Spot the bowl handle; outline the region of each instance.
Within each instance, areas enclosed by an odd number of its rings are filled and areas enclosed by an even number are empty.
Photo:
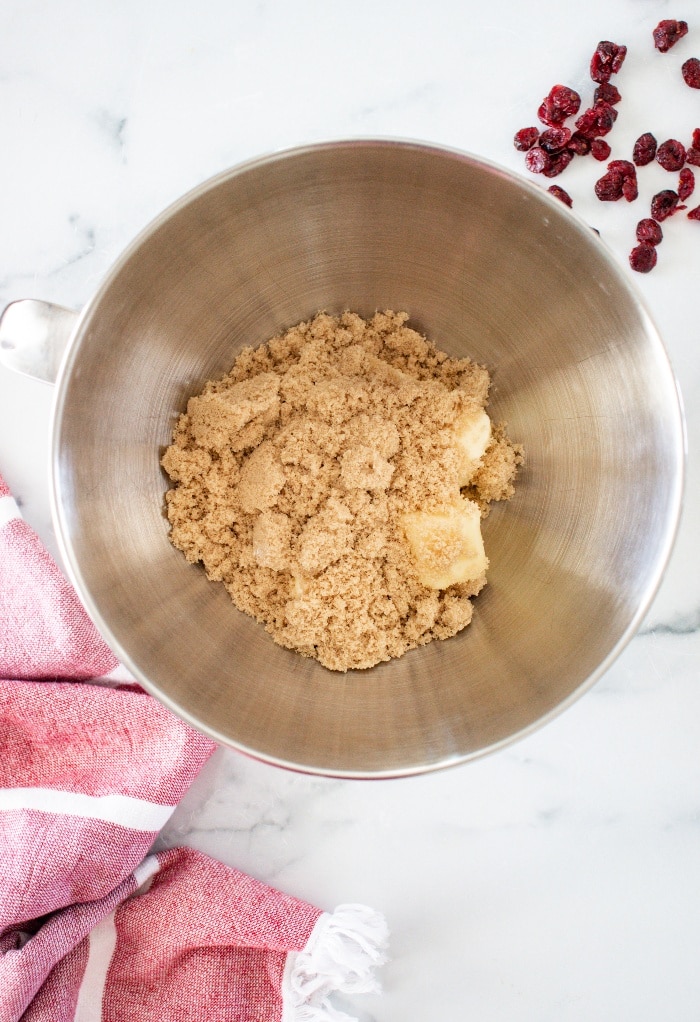
[[[28,299],[11,302],[5,309],[0,318],[0,363],[9,369],[48,383],[55,382],[62,356],[73,332],[79,313],[58,305],[37,300]]]

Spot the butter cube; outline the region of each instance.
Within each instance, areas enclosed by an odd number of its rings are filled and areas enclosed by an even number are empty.
[[[457,448],[460,456],[460,465],[459,486],[463,487],[469,484],[491,440],[491,424],[489,416],[482,408],[475,411],[468,411],[459,416],[454,425]]]
[[[419,579],[424,586],[434,589],[445,589],[452,585],[477,579],[484,573],[488,565],[481,533],[481,518],[478,505],[462,497],[459,504],[436,512],[420,511],[404,514],[402,518],[402,525],[412,554]]]

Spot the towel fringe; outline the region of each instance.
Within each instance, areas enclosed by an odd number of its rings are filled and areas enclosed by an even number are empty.
[[[353,1018],[332,1005],[329,998],[334,993],[355,994],[377,992],[381,988],[374,971],[388,959],[385,953],[388,940],[388,929],[384,916],[362,904],[339,905],[333,913],[323,913],[318,919],[303,951],[288,956],[283,985],[283,1022],[353,1022]]]

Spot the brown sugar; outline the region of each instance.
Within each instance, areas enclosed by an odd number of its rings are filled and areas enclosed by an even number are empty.
[[[336,317],[321,313],[257,348],[244,348],[226,377],[208,383],[180,417],[162,463],[174,485],[166,495],[171,541],[192,562],[201,561],[209,579],[223,582],[237,608],[261,621],[277,643],[316,658],[329,669],[367,668],[435,639],[449,638],[468,624],[472,615],[471,598],[483,588],[487,563],[478,523],[492,501],[510,498],[522,451],[498,424],[490,429],[484,413],[490,382],[487,370],[467,359],[452,359],[407,325],[407,313],[380,312],[367,321],[348,311]]]

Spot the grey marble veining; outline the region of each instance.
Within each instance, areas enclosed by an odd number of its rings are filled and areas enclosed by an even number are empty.
[[[643,297],[665,340],[685,401],[690,452],[683,519],[667,574],[639,634],[594,688],[553,722],[507,750],[457,769],[403,781],[351,782],[294,775],[222,749],[207,764],[158,840],[161,847],[186,842],[320,907],[362,900],[386,913],[392,932],[391,961],[384,971],[384,995],[359,999],[352,1008],[364,1022],[473,1018],[483,1022],[583,1022],[615,1020],[694,1022],[700,1017],[700,639],[700,461],[700,362],[696,305],[700,270],[700,225],[679,216],[665,224],[658,267],[644,278],[631,272],[626,259],[650,194],[675,180],[658,166],[644,168],[639,202],[600,204],[591,190],[604,165],[577,160],[557,182],[573,194],[576,213],[597,229]],[[700,51],[700,8],[672,10],[663,0],[594,0],[574,8],[551,0],[532,6],[510,0],[342,1],[336,4],[203,0],[199,4],[7,1],[0,7],[0,120],[4,150],[0,166],[0,301],[33,296],[80,309],[124,247],[147,222],[183,192],[228,166],[268,151],[320,139],[373,134],[424,139],[478,153],[524,175],[523,158],[511,146],[515,129],[535,122],[535,109],[552,84],[562,81],[592,96],[587,59],[601,37],[628,44],[628,57],[617,83],[624,96],[610,141],[614,158],[626,158],[641,131],[687,140],[700,121],[700,95],[679,85],[679,63]],[[0,370],[0,467],[29,521],[57,556],[47,494],[51,388]],[[687,17],[691,32],[667,55],[653,51],[650,31],[662,17]]]

